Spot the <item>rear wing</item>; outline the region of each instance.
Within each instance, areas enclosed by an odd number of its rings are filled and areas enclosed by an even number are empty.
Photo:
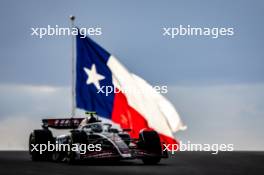
[[[42,119],[42,123],[43,123],[42,127],[46,128],[63,129],[75,129],[79,127],[77,126],[79,126],[81,122],[84,118],[52,118],[50,119]]]

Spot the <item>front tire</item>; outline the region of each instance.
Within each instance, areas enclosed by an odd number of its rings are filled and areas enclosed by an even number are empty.
[[[143,163],[146,164],[151,165],[160,163],[162,150],[159,134],[155,131],[144,130],[140,132],[139,137],[138,147],[141,149],[145,150],[149,155],[142,158]]]

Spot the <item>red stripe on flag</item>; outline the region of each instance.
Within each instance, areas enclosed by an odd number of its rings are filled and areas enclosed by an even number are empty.
[[[147,120],[138,112],[128,104],[126,97],[122,92],[117,90],[116,92],[120,92],[115,94],[112,115],[112,121],[118,124],[124,129],[128,128],[133,130],[129,133],[132,138],[138,138],[139,136],[139,132],[143,129],[148,128],[146,129],[151,129],[148,124]],[[162,143],[171,144],[178,144],[178,142],[173,138],[164,135],[160,133],[159,134]]]

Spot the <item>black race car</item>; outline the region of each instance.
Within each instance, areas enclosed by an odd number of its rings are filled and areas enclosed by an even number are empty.
[[[156,164],[160,162],[161,158],[167,158],[169,154],[165,151],[163,151],[163,147],[159,137],[156,131],[144,129],[139,133],[138,138],[131,138],[128,133],[131,129],[120,129],[112,127],[112,124],[102,122],[98,120],[88,123],[83,124],[83,118],[71,118],[67,119],[42,119],[43,124],[42,127],[44,129],[35,130],[30,134],[29,141],[29,152],[33,161],[39,160],[58,161],[64,161],[69,163],[73,163],[82,160],[111,160],[134,159],[141,159],[146,164]],[[65,134],[54,137],[50,129],[48,128],[63,129],[72,129]],[[50,145],[52,144],[58,147],[62,145],[65,146],[65,149],[48,149],[46,145]],[[76,149],[76,147],[86,145],[86,150]]]

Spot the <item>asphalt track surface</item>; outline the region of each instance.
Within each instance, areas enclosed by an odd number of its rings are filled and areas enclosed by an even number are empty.
[[[0,151],[0,175],[74,175],[96,175],[105,174],[103,175],[116,174],[129,175],[148,174],[155,175],[160,174],[165,175],[169,174],[178,175],[176,174],[182,175],[187,174],[193,175],[197,174],[206,175],[204,174],[214,175],[237,174],[264,175],[264,152],[221,152],[217,155],[213,155],[207,152],[181,152],[171,158],[164,160],[159,164],[154,166],[152,165],[144,165],[138,160],[122,161],[117,163],[111,162],[97,163],[91,162],[74,165],[69,165],[65,163],[45,162],[32,162],[27,152],[19,151]]]

